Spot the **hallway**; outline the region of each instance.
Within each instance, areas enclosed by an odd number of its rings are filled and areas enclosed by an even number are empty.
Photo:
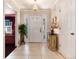
[[[48,48],[46,43],[28,43],[26,44],[16,48],[6,59],[64,59],[59,53],[50,51]]]

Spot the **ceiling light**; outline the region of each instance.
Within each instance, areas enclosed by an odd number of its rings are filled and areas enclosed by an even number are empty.
[[[36,4],[36,0],[34,0],[33,10],[36,11],[38,10],[38,5]]]

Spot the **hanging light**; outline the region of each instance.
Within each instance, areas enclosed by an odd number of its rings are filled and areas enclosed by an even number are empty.
[[[33,1],[35,2],[33,6],[33,10],[36,11],[38,10],[38,7],[36,3],[36,0]]]

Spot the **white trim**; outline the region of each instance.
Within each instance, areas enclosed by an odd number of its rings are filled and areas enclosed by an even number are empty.
[[[25,41],[26,43],[29,42],[29,25],[27,26],[28,36],[27,34],[28,38],[25,37]],[[26,23],[26,19],[28,18],[29,19],[28,15],[25,15],[26,17],[24,17],[24,24],[27,25]],[[29,23],[29,21],[27,19],[28,22],[27,23]]]
[[[18,47],[19,45],[20,35],[19,34],[18,27],[20,23],[19,21],[18,23],[18,19],[20,22],[20,10],[17,10],[17,12],[15,16],[15,46]]]
[[[17,22],[17,15],[15,15],[15,46],[17,47],[18,46],[17,43],[17,25],[18,27]]]

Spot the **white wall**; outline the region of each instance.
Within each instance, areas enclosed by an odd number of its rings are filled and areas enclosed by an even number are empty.
[[[53,10],[51,10],[55,12],[53,13],[57,13],[54,15],[57,15],[59,17],[60,23],[60,27],[61,27],[59,35],[59,52],[63,54],[64,55],[66,59],[76,59],[75,56],[75,34],[73,35],[69,34],[71,33],[75,33],[75,20],[76,22],[75,15],[75,0],[62,0],[60,1],[55,5]],[[59,11],[60,9],[60,13]]]
[[[18,29],[18,28],[20,24],[20,10],[18,9],[16,14],[16,18],[15,21],[16,19],[15,24],[16,24],[15,27],[15,31],[16,29],[15,34],[15,45],[18,46],[19,46],[20,35]]]

